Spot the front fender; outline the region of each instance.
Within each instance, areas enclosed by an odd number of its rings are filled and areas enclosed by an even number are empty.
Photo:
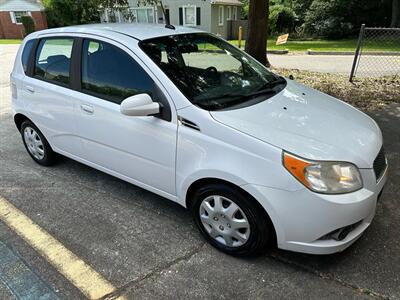
[[[177,188],[177,194],[178,202],[186,208],[186,199],[187,193],[189,189],[192,184],[199,180],[206,179],[210,179],[221,180],[226,181],[240,187],[241,186],[247,184],[244,180],[237,175],[226,172],[220,170],[212,169],[201,169],[203,170],[198,170],[191,174],[180,182]]]

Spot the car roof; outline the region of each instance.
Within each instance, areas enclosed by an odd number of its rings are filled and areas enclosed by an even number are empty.
[[[143,40],[157,37],[173,35],[177,34],[194,33],[205,32],[194,28],[178,26],[173,29],[166,28],[164,24],[155,24],[133,23],[103,23],[99,24],[94,24],[70,26],[44,30],[36,33],[39,35],[57,33],[82,33],[103,34],[108,37],[112,37],[112,33],[117,33],[127,35],[139,40]]]

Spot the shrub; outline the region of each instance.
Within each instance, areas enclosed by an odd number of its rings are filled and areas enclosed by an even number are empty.
[[[21,17],[21,21],[24,27],[25,31],[25,35],[27,35],[35,31],[35,25],[34,21],[31,16],[26,15]]]
[[[277,33],[289,33],[293,31],[297,18],[295,12],[289,7],[285,6],[281,4],[275,4],[270,7],[269,20],[269,26],[270,32],[274,34]]]
[[[43,5],[45,6],[45,10],[49,28],[56,27],[74,25],[82,24],[95,23],[100,22],[100,13],[99,8],[102,2],[98,0],[86,0],[82,1],[70,0],[43,0]]]

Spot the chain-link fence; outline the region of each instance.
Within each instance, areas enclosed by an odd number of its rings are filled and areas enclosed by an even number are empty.
[[[350,75],[350,83],[357,77],[400,77],[400,28],[368,28],[363,24],[360,31],[357,47]]]

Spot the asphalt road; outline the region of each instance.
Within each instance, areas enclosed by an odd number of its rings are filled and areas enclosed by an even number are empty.
[[[269,60],[272,65],[277,68],[294,69],[318,72],[327,73],[335,73],[345,75],[350,75],[354,57],[350,55],[316,55],[294,54],[290,54],[288,55],[268,55]],[[361,57],[356,75],[361,77],[391,75],[400,74],[400,56],[376,56],[368,55]]]
[[[129,299],[238,299],[297,298],[314,299],[363,298],[400,299],[400,207],[399,203],[400,185],[400,106],[391,106],[372,115],[382,128],[390,166],[390,175],[382,197],[378,204],[376,217],[366,232],[352,247],[341,253],[328,256],[312,256],[271,249],[264,256],[250,259],[241,259],[228,256],[217,251],[203,241],[194,225],[188,212],[170,201],[71,160],[64,159],[54,167],[45,168],[35,164],[25,151],[20,137],[14,126],[10,111],[8,77],[15,52],[0,46],[0,194],[30,219],[115,286],[116,290],[106,298],[122,295]],[[47,299],[78,299],[85,298],[80,289],[62,274],[57,266],[51,263],[8,226],[0,222],[0,257],[7,257],[6,263],[12,267],[4,271],[0,266],[0,299],[11,299],[16,298],[34,286],[34,292],[49,295]]]

